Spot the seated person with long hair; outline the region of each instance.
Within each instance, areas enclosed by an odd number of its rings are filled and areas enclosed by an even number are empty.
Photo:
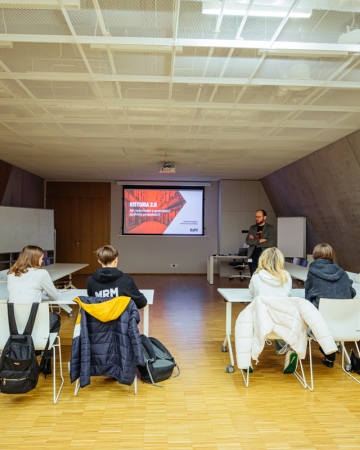
[[[258,266],[251,279],[249,287],[250,294],[254,298],[258,296],[269,297],[291,297],[292,281],[290,274],[284,269],[284,257],[281,251],[274,246],[263,251],[259,259]],[[298,359],[297,354],[282,340],[275,340],[275,344],[277,353],[286,353],[284,369],[284,373],[292,373],[296,370]]]
[[[58,300],[60,296],[53,283],[48,272],[44,269],[41,269],[44,253],[40,247],[30,245],[23,248],[17,260],[8,272],[7,279],[7,286],[9,294],[9,303],[25,304],[26,303],[40,303],[42,299],[42,293],[45,292],[51,300]],[[59,332],[61,321],[59,315],[54,313],[50,313],[50,332]],[[49,356],[45,361],[43,372],[47,374],[51,373],[50,351]]]
[[[313,253],[314,261],[310,264],[305,285],[305,298],[310,301],[318,308],[320,298],[347,299],[354,298],[356,294],[355,290],[352,286],[353,281],[349,277],[347,273],[336,263],[336,254],[332,247],[326,243],[322,243],[315,246]],[[320,351],[324,354],[323,363],[328,367],[333,367],[335,359],[336,353],[325,355],[320,346]]]

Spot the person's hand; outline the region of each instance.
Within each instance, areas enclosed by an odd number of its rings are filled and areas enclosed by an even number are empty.
[[[251,239],[254,239],[254,237],[251,233],[248,237]]]
[[[262,238],[263,239],[259,239],[259,243],[263,243],[266,242],[266,239]]]

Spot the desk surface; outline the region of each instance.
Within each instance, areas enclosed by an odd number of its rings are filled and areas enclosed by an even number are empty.
[[[239,288],[217,288],[218,292],[223,296],[226,302],[245,303],[250,303],[253,299],[250,294],[249,289]],[[305,294],[305,289],[292,289],[292,297],[299,297],[304,298]]]
[[[290,274],[293,277],[303,281],[306,281],[308,271],[308,267],[304,267],[290,263],[286,262],[284,263],[285,268]],[[352,285],[356,292],[356,297],[360,297],[360,284],[358,283],[353,282],[353,285]],[[354,280],[358,274],[356,273],[350,272],[346,272],[351,280]]]
[[[42,267],[48,271],[53,282],[54,281],[55,281],[71,274],[88,266],[90,264],[70,263],[57,263]]]
[[[308,271],[308,267],[305,267],[297,265],[287,262],[285,262],[284,266],[285,268],[290,274],[293,277],[303,281],[306,281]]]

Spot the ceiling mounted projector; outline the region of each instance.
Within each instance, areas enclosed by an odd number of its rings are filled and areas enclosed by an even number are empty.
[[[176,169],[174,164],[170,163],[168,163],[167,161],[163,164],[164,165],[160,167],[159,172],[159,173],[166,174],[172,174],[176,173]]]

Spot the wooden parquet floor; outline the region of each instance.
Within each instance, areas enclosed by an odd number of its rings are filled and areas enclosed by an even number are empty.
[[[150,307],[150,335],[157,337],[171,350],[181,369],[180,377],[164,381],[162,389],[138,382],[138,395],[134,395],[132,387],[121,386],[110,378],[101,377],[93,378],[90,386],[80,390],[76,398],[73,394],[74,386],[70,384],[66,368],[70,355],[73,321],[63,312],[61,332],[65,384],[57,405],[52,403],[52,375],[45,379],[42,375],[37,389],[25,395],[12,396],[0,395],[1,418],[0,423],[0,450],[46,449],[129,450],[201,449],[212,450],[249,449],[283,450],[294,449],[360,449],[360,387],[341,371],[338,358],[333,369],[326,368],[321,362],[321,355],[315,346],[314,355],[315,391],[311,392],[302,388],[293,375],[282,374],[284,357],[276,356],[273,346],[266,347],[252,375],[249,388],[245,388],[239,370],[232,374],[224,372],[230,355],[220,352],[225,332],[225,304],[217,291],[218,287],[245,287],[239,281],[215,278],[215,285],[209,286],[204,275],[185,276],[135,275],[135,281],[140,288],[155,288],[154,305]],[[73,283],[79,287],[85,287],[85,276],[76,276]],[[243,305],[233,306],[234,323]]]

